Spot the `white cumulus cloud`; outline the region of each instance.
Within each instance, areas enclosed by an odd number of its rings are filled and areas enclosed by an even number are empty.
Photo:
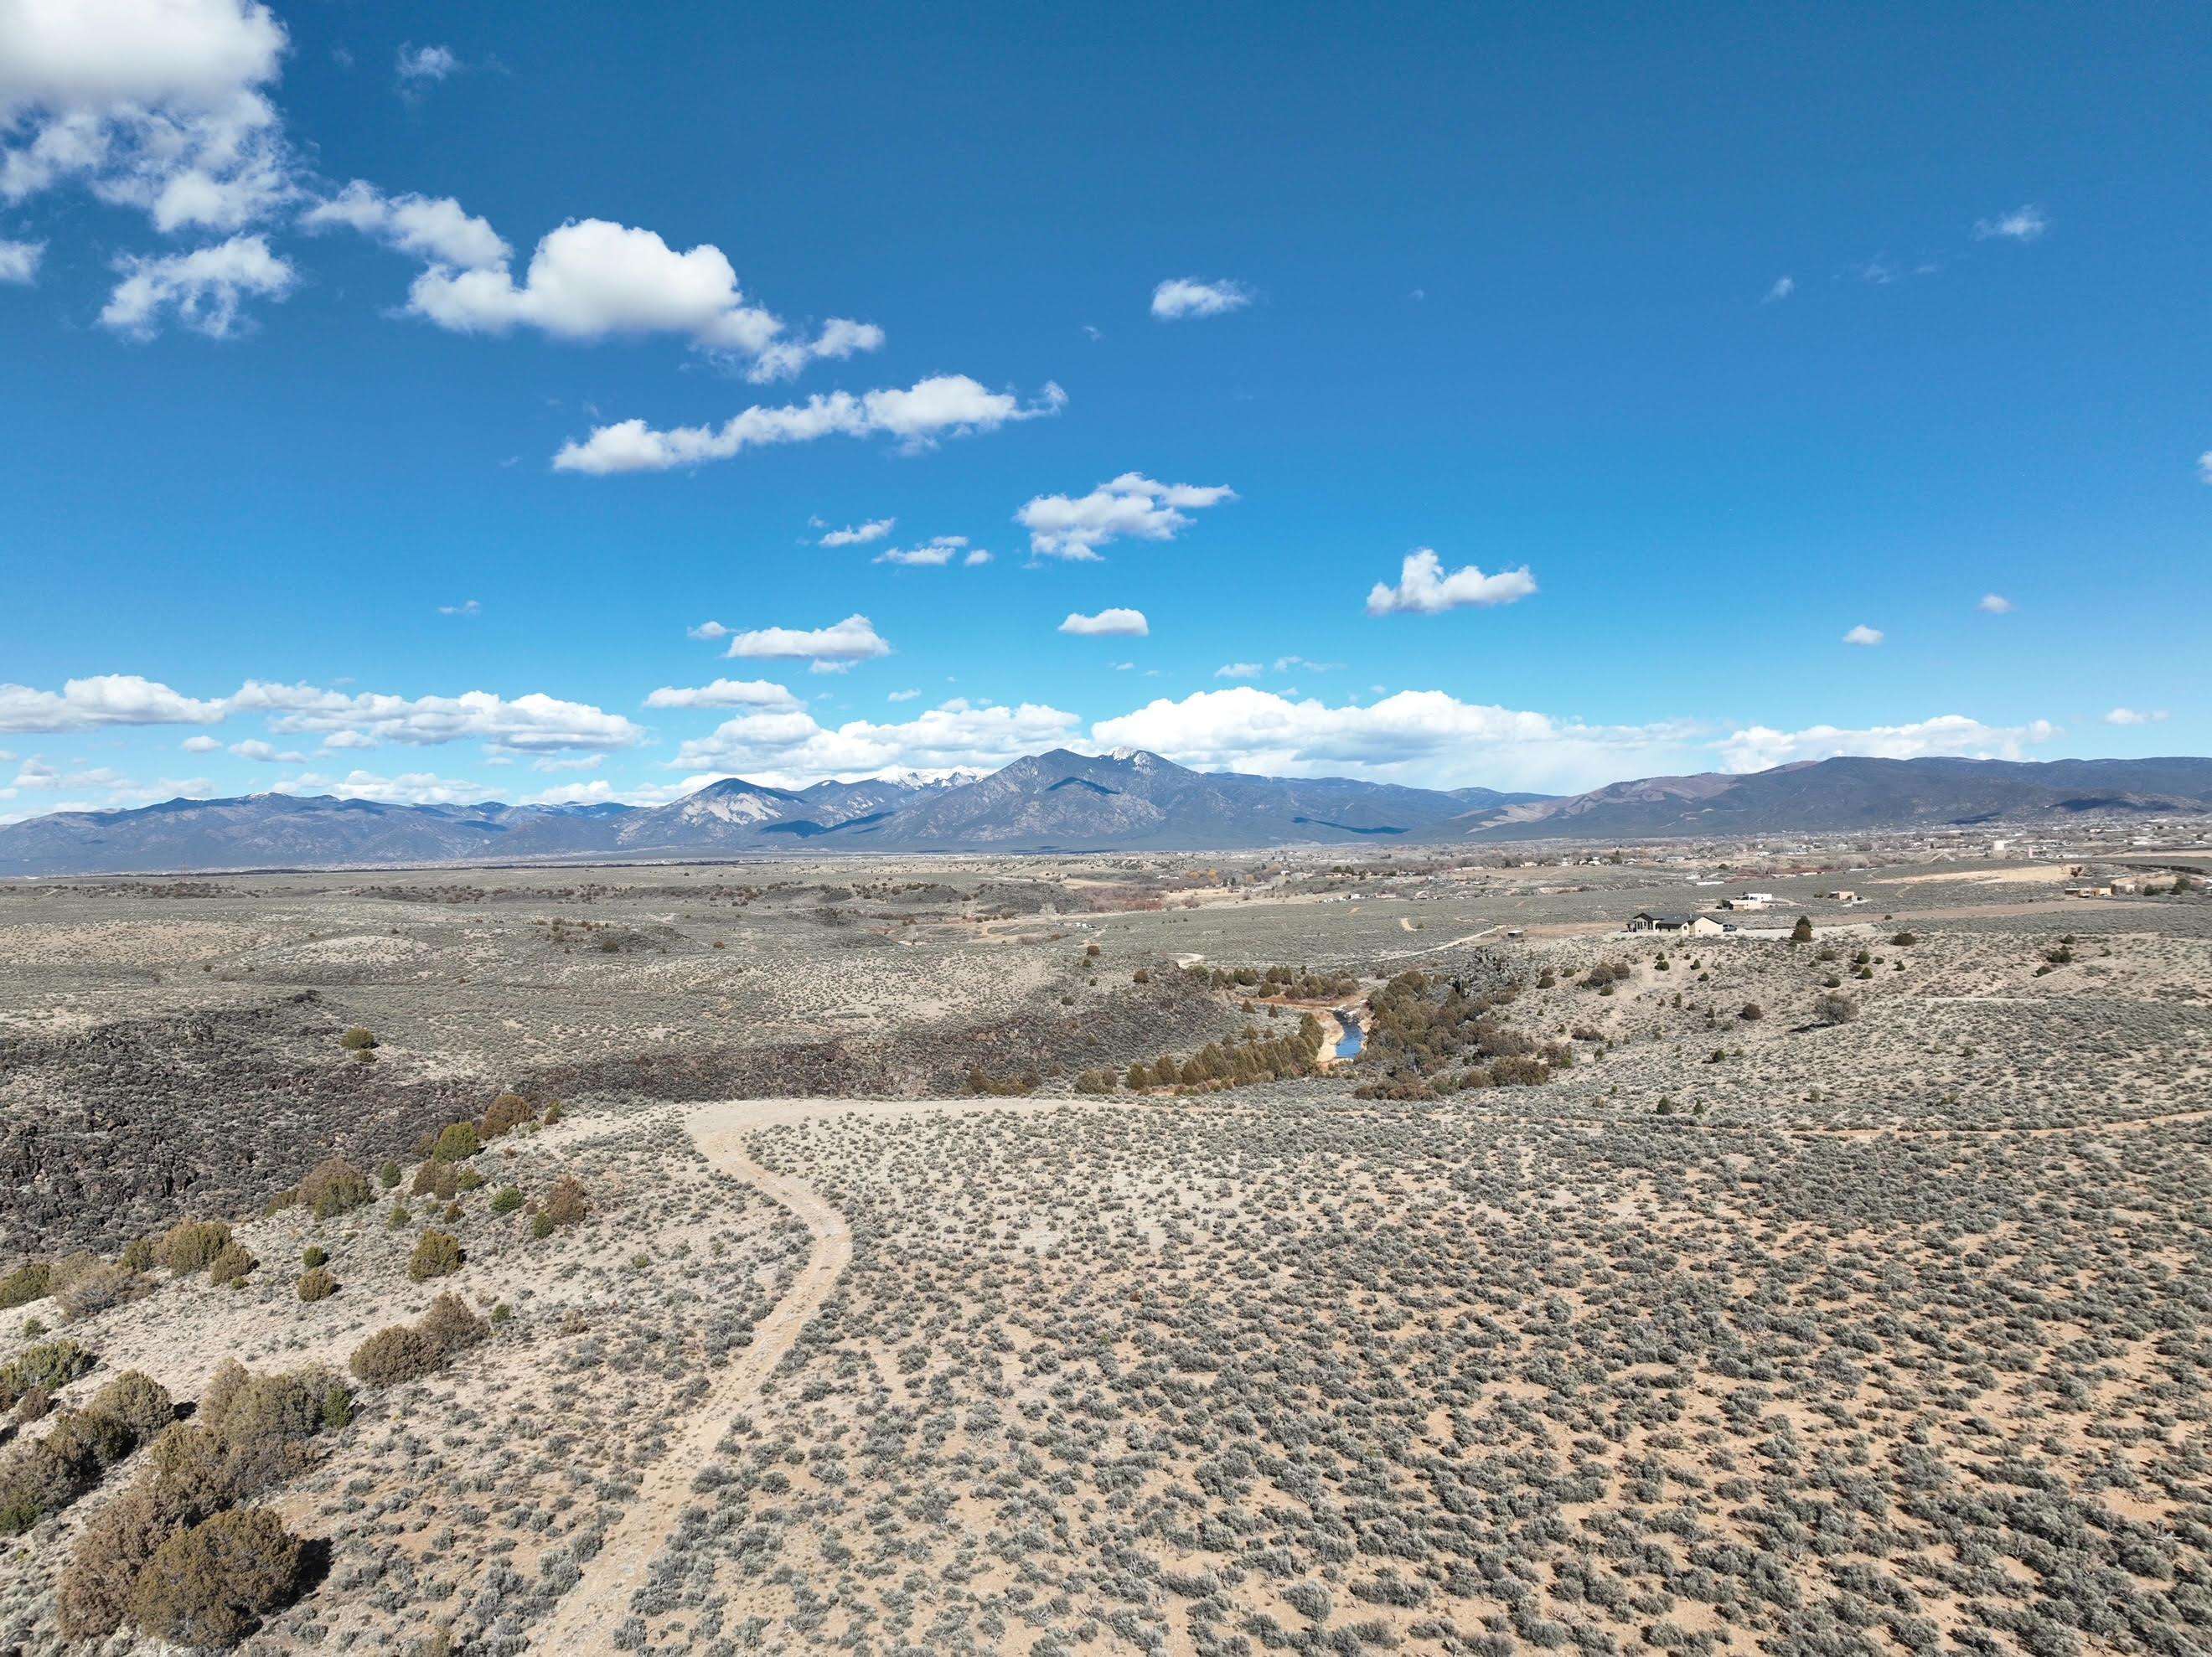
[[[866,615],[855,613],[830,626],[814,628],[794,628],[779,626],[737,632],[714,622],[693,631],[694,637],[730,637],[727,657],[749,659],[811,659],[818,668],[825,664],[849,664],[889,656],[892,648],[877,633]]]
[[[964,374],[921,379],[910,388],[816,395],[802,404],[749,407],[718,427],[652,428],[638,418],[596,428],[585,440],[565,444],[553,459],[554,469],[595,475],[663,470],[729,458],[750,447],[815,440],[827,435],[894,437],[908,452],[927,448],[945,438],[991,431],[1007,423],[1056,414],[1067,400],[1060,387],[1049,382],[1036,401],[1025,404],[1012,392],[994,392]]]
[[[432,198],[413,194],[387,195],[366,181],[355,179],[330,198],[314,203],[301,216],[301,223],[313,230],[343,226],[383,242],[396,250],[430,262],[470,269],[491,269],[505,264],[513,250],[484,219],[470,215],[452,197]]]
[[[872,561],[906,567],[942,567],[950,563],[968,547],[967,537],[940,536],[912,549],[890,548],[877,555]]]
[[[1492,606],[1512,603],[1537,592],[1537,584],[1527,567],[1488,574],[1472,564],[1446,574],[1435,550],[1422,547],[1406,555],[1397,586],[1377,582],[1366,598],[1366,612],[1373,616],[1407,613],[1431,615],[1464,606]]]
[[[1405,691],[1368,704],[1329,705],[1316,698],[1292,698],[1245,685],[1162,700],[1092,725],[1091,737],[1103,747],[1142,747],[1194,768],[1301,776],[1344,775],[1445,786],[1480,783],[1538,789],[1578,789],[1651,768],[1672,768],[1693,752],[1693,728],[1677,724],[1606,728],[1500,707],[1467,703],[1441,691]]]
[[[1141,611],[1133,608],[1106,608],[1094,615],[1070,613],[1057,629],[1060,633],[1085,636],[1147,636],[1149,630],[1146,619]]]
[[[34,732],[77,731],[115,725],[216,724],[228,715],[228,705],[222,700],[199,700],[184,696],[165,684],[131,674],[108,674],[70,679],[58,694],[14,683],[0,683],[0,731]]]
[[[234,230],[267,213],[292,193],[291,163],[277,114],[263,89],[276,77],[288,37],[268,7],[257,0],[0,0],[0,200],[16,202],[65,181],[82,182],[104,201],[145,211],[163,233],[188,229]]]
[[[2002,615],[2011,613],[2015,607],[2010,600],[1995,592],[1987,592],[1978,601],[1977,609],[1983,613]]]
[[[1188,512],[1237,500],[1235,491],[1226,486],[1164,485],[1131,470],[1079,497],[1060,495],[1035,496],[1018,511],[1014,519],[1030,532],[1032,554],[1072,561],[1095,561],[1099,547],[1122,537],[1167,542],[1192,523]]]
[[[788,338],[783,319],[745,299],[728,256],[711,243],[678,252],[654,231],[595,218],[568,222],[539,240],[520,282],[515,281],[503,241],[497,257],[486,257],[494,233],[448,202],[443,217],[471,227],[463,238],[410,248],[432,261],[410,286],[408,310],[441,327],[465,333],[502,334],[526,326],[573,343],[665,333],[744,364],[748,378],[763,382],[791,377],[815,360],[842,360],[880,348],[885,337],[876,325],[831,318],[811,341]],[[392,232],[367,198],[328,217],[392,240]]]
[[[397,804],[473,804],[495,798],[494,792],[477,783],[446,778],[424,771],[386,776],[356,769],[338,777],[307,772],[269,784],[269,792],[301,796],[326,796]]]
[[[1250,662],[1231,662],[1217,669],[1213,677],[1223,679],[1250,679],[1259,677],[1264,671],[1261,664]]]
[[[1863,623],[1854,626],[1843,635],[1842,642],[1853,646],[1869,647],[1880,646],[1884,642],[1886,635],[1883,631]]]
[[[2062,734],[2058,726],[2040,719],[2019,726],[1993,726],[1965,715],[1949,714],[1907,724],[1853,729],[1821,725],[1791,732],[1756,725],[1736,730],[1717,744],[1727,771],[1748,773],[1783,764],[1825,759],[1845,755],[1899,759],[1944,756],[1978,758],[2021,759],[2030,747],[2044,744]]]
[[[719,678],[706,685],[694,688],[662,687],[650,693],[643,704],[648,708],[721,708],[739,707],[791,709],[801,706],[800,700],[783,686],[769,681]]]
[[[1208,282],[1186,277],[1164,280],[1157,285],[1151,298],[1151,313],[1156,319],[1167,320],[1212,317],[1243,308],[1251,303],[1251,294],[1241,283],[1228,280]]]
[[[644,731],[625,717],[585,704],[533,693],[510,699],[487,691],[471,691],[454,696],[361,694],[249,681],[227,704],[233,711],[264,713],[270,730],[282,733],[345,733],[359,742],[342,745],[326,738],[325,747],[391,742],[404,745],[429,745],[477,739],[496,749],[531,754],[570,749],[609,750],[632,747],[643,739]]]
[[[2104,722],[2111,725],[2124,727],[2140,725],[2165,721],[2169,716],[2167,710],[2140,711],[2124,707],[2114,707],[2103,716]]]
[[[35,282],[46,246],[43,241],[20,241],[0,239],[0,282],[27,285]]]
[[[804,713],[745,714],[726,722],[708,737],[684,744],[671,764],[742,775],[775,786],[802,786],[825,777],[863,777],[900,769],[995,768],[1018,757],[1061,744],[1080,722],[1076,715],[1041,704],[979,704],[957,698],[899,724],[856,720],[830,729]]]
[[[829,531],[821,537],[818,544],[830,548],[869,543],[886,537],[896,526],[896,518],[885,518]]]
[[[133,339],[145,340],[158,331],[161,314],[171,312],[181,325],[212,338],[227,337],[238,329],[240,304],[248,296],[283,300],[295,285],[296,271],[289,261],[271,252],[263,236],[250,234],[184,254],[155,257],[121,256],[115,265],[121,276],[99,319],[102,325]]]

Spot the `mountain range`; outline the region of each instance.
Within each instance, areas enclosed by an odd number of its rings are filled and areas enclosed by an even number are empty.
[[[1344,779],[1291,779],[1193,770],[1140,750],[1091,756],[1056,749],[988,773],[907,774],[789,790],[728,778],[665,805],[399,804],[321,796],[267,794],[212,800],[178,799],[133,810],[61,812],[0,827],[0,876],[15,876],[724,856],[788,849],[864,852],[1232,850],[1304,844],[1440,844],[1545,839],[1616,841],[1975,825],[2101,814],[2199,814],[2212,811],[2212,758],[2041,762],[1842,757],[1747,774],[1706,774],[1625,781],[1568,798],[1473,788],[1442,791]]]

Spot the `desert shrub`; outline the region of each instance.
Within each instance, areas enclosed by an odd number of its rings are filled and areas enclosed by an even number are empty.
[[[207,1267],[232,1241],[229,1226],[220,1221],[185,1220],[179,1223],[162,1235],[154,1247],[157,1263],[179,1276]]]
[[[1917,941],[1916,935],[1909,931],[1900,931],[1891,937],[1889,941],[1893,946],[1905,947],[1915,944]]]
[[[70,1641],[101,1639],[117,1631],[128,1611],[132,1586],[158,1547],[177,1528],[148,1488],[143,1485],[132,1487],[88,1521],[59,1580],[58,1600],[59,1633]]]
[[[75,1277],[55,1291],[56,1302],[71,1320],[89,1317],[127,1303],[143,1296],[151,1287],[141,1273],[118,1263],[102,1263]]]
[[[219,1364],[203,1392],[197,1408],[196,1419],[204,1424],[219,1425],[239,1392],[251,1378],[251,1372],[235,1358],[227,1358]]]
[[[372,1032],[364,1027],[356,1026],[347,1029],[339,1039],[342,1049],[349,1052],[361,1052],[374,1048],[378,1044]]]
[[[1790,936],[1790,942],[1795,945],[1813,942],[1814,936],[1814,929],[1809,917],[1801,915],[1796,923]]]
[[[413,1194],[434,1196],[441,1200],[451,1200],[459,1191],[459,1170],[453,1162],[439,1160],[434,1157],[423,1162],[418,1168],[410,1189]]]
[[[243,1494],[222,1434],[216,1427],[197,1419],[173,1424],[158,1435],[147,1448],[148,1470],[143,1482],[161,1510],[173,1525],[195,1522],[235,1502]]]
[[[458,1240],[450,1234],[435,1230],[425,1230],[418,1239],[409,1264],[409,1278],[417,1283],[453,1273],[459,1269],[465,1257]]]
[[[176,1418],[176,1405],[168,1391],[141,1371],[129,1370],[112,1377],[97,1390],[87,1405],[88,1411],[110,1417],[127,1427],[136,1442],[149,1441]]]
[[[296,1289],[297,1298],[303,1303],[312,1303],[331,1296],[337,1290],[337,1281],[329,1271],[319,1266],[303,1272],[297,1281]]]
[[[82,1475],[43,1441],[17,1442],[0,1456],[0,1536],[17,1536],[29,1531],[44,1518],[66,1506],[88,1487]]]
[[[299,1188],[299,1200],[319,1218],[331,1218],[368,1204],[374,1194],[368,1177],[351,1163],[338,1156],[324,1159],[303,1179]]]
[[[580,1223],[588,1216],[589,1207],[584,1187],[574,1177],[564,1175],[554,1184],[547,1194],[542,1211],[557,1226],[572,1226]]]
[[[475,1124],[465,1121],[448,1124],[439,1134],[430,1153],[434,1160],[446,1162],[462,1161],[477,1155],[483,1147]]]
[[[1750,1002],[1744,1005],[1738,1015],[1739,1019],[1745,1022],[1755,1022],[1764,1018],[1764,1011],[1762,1006],[1757,1002]]]
[[[88,1410],[65,1410],[57,1412],[43,1443],[89,1487],[104,1472],[127,1455],[137,1446],[137,1437],[125,1423],[113,1417]]]
[[[233,1241],[225,1245],[209,1264],[209,1277],[211,1284],[219,1286],[239,1286],[258,1266],[258,1259],[241,1244]]]
[[[49,1293],[51,1270],[50,1263],[41,1260],[32,1260],[20,1266],[0,1281],[0,1309],[13,1309],[44,1297]]]
[[[554,1101],[546,1107],[541,1120],[544,1125],[550,1126],[562,1119],[563,1113],[563,1108],[559,1101]]]
[[[458,1350],[478,1343],[489,1336],[489,1326],[473,1313],[459,1296],[449,1292],[437,1296],[417,1325],[448,1350]]]
[[[355,1395],[351,1387],[334,1376],[328,1379],[322,1393],[319,1408],[321,1424],[325,1430],[339,1430],[350,1424],[356,1417]]]
[[[396,1384],[432,1374],[443,1368],[450,1355],[414,1325],[395,1325],[370,1336],[354,1352],[348,1365],[355,1377],[372,1384]]]
[[[52,1391],[45,1387],[33,1387],[24,1394],[14,1409],[10,1418],[16,1426],[27,1424],[45,1417],[54,1407]]]
[[[416,1324],[393,1326],[370,1337],[353,1354],[349,1366],[356,1377],[375,1383],[393,1383],[421,1377],[443,1368],[453,1355],[487,1338],[490,1329],[457,1295],[441,1294]]]
[[[299,1581],[303,1544],[268,1509],[248,1508],[223,1512],[162,1541],[137,1577],[129,1598],[128,1617],[139,1630],[150,1636],[192,1646],[232,1647],[253,1630],[264,1615],[285,1603]]]
[[[516,1127],[535,1120],[536,1110],[520,1095],[508,1091],[497,1096],[485,1113],[479,1127],[480,1136],[486,1141],[502,1136]]]
[[[149,1271],[156,1264],[155,1245],[152,1240],[142,1237],[134,1239],[125,1247],[118,1258],[118,1263],[132,1271],[142,1272]]]
[[[318,1244],[310,1244],[302,1251],[301,1262],[304,1268],[311,1270],[326,1265],[330,1257],[326,1250]]]
[[[380,1166],[378,1173],[379,1182],[386,1191],[398,1187],[403,1176],[403,1170],[396,1161],[387,1160]]]
[[[1860,1010],[1859,1004],[1853,997],[1838,990],[1820,995],[1814,1003],[1814,1016],[1823,1024],[1834,1025],[1846,1023],[1857,1018]]]
[[[510,1185],[500,1188],[489,1201],[489,1211],[495,1215],[505,1215],[514,1211],[522,1206],[525,1199],[521,1192],[518,1187]]]
[[[550,1235],[556,1227],[551,1217],[541,1210],[532,1216],[531,1234],[533,1238],[541,1240]]]
[[[321,1371],[309,1370],[250,1376],[236,1391],[217,1426],[234,1487],[242,1494],[266,1488],[290,1474],[300,1465],[304,1444],[321,1429],[323,1397],[331,1379]]]
[[[54,1392],[92,1369],[95,1361],[93,1353],[76,1342],[64,1338],[33,1346],[21,1352],[0,1368],[0,1409],[11,1409],[33,1387]]]

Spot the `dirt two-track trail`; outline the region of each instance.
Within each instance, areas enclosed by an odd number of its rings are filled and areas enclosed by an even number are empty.
[[[852,1236],[846,1217],[803,1180],[762,1168],[745,1151],[749,1137],[761,1129],[850,1113],[881,1115],[1125,1108],[1119,1102],[1072,1105],[1066,1101],[1018,1099],[875,1102],[830,1099],[739,1100],[699,1107],[686,1114],[686,1127],[713,1168],[739,1180],[788,1209],[805,1224],[812,1238],[806,1262],[786,1294],[759,1325],[742,1356],[717,1375],[682,1431],[647,1472],[636,1496],[544,1626],[532,1636],[532,1649],[551,1654],[615,1653],[614,1635],[629,1615],[634,1597],[679,1522],[698,1472],[708,1463],[734,1417],[750,1404],[830,1294],[851,1260]],[[1168,1657],[1194,1657],[1195,1647],[1187,1625],[1177,1624],[1166,1635]]]
[[[803,1181],[763,1168],[745,1153],[746,1137],[756,1129],[804,1114],[787,1102],[757,1101],[707,1106],[690,1114],[686,1126],[712,1167],[745,1182],[788,1209],[805,1224],[812,1238],[806,1261],[785,1296],[756,1328],[752,1339],[737,1361],[717,1375],[678,1436],[647,1471],[635,1499],[533,1642],[533,1648],[550,1654],[612,1653],[615,1636],[652,1564],[677,1527],[696,1475],[711,1458],[732,1419],[748,1405],[824,1302],[851,1259],[851,1235],[843,1216]]]

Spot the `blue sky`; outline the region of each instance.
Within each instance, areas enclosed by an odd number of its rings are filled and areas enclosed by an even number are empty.
[[[692,7],[408,8],[213,0],[0,0],[0,816],[276,788],[398,798],[663,798],[715,774],[779,780],[995,763],[1042,746],[1142,744],[1195,765],[1562,790],[1661,771],[1738,769],[1838,752],[2094,755],[2207,750],[2202,652],[2211,609],[2210,39],[2185,8],[1536,9]]]

